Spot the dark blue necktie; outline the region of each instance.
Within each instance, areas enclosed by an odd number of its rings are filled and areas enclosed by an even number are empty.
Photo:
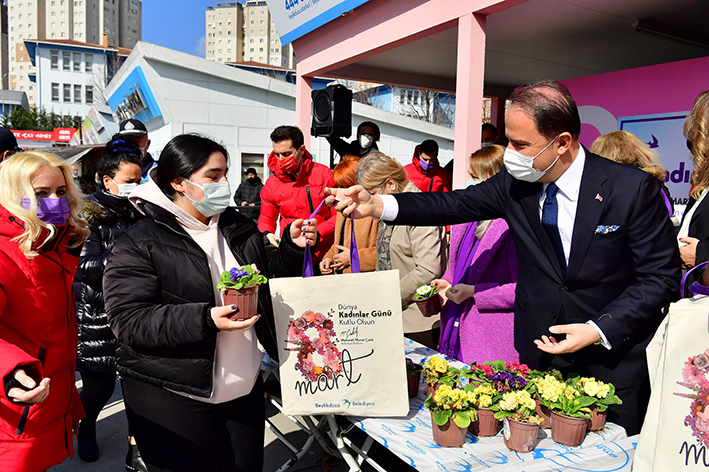
[[[555,183],[550,183],[545,190],[546,195],[543,207],[541,223],[551,242],[562,269],[564,276],[567,271],[567,266],[562,243],[557,223],[558,221],[558,204],[556,196],[559,189]]]

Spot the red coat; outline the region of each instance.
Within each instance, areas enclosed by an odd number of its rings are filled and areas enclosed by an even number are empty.
[[[268,166],[272,174],[266,182],[261,192],[261,211],[258,221],[258,229],[262,232],[268,232],[275,233],[278,221],[280,225],[280,236],[286,226],[297,219],[306,218],[311,214],[310,205],[306,189],[309,189],[310,197],[313,208],[317,208],[321,201],[325,198],[324,189],[328,187],[335,187],[336,183],[332,179],[332,171],[326,166],[313,162],[311,154],[306,150],[299,172],[295,180],[291,175],[284,173],[278,165],[275,153],[271,153],[268,159]],[[316,260],[320,261],[331,246],[334,240],[334,231],[336,211],[332,208],[323,205],[316,216],[319,239],[317,247],[313,254]]]
[[[413,182],[422,192],[437,191],[442,191],[447,192],[451,190],[451,176],[445,169],[440,166],[436,158],[431,162],[435,162],[436,166],[424,173],[421,169],[420,162],[420,146],[416,146],[412,162],[404,167],[409,181]]]
[[[11,239],[23,233],[22,222],[0,206],[0,377],[3,387],[0,391],[0,471],[27,472],[43,471],[73,456],[73,442],[72,425],[85,416],[75,384],[75,367],[77,343],[77,329],[72,284],[81,248],[66,250],[71,234],[71,227],[57,227],[58,236],[44,247],[36,258],[28,259]],[[6,396],[3,379],[21,365],[34,379],[50,378],[49,396],[42,402],[31,405],[13,404]]]

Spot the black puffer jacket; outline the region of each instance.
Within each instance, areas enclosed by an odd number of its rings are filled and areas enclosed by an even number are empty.
[[[258,219],[260,212],[261,200],[260,193],[264,186],[260,178],[257,176],[251,181],[247,180],[241,183],[238,188],[233,197],[234,201],[239,208],[239,212],[252,219]],[[241,206],[241,205],[244,201],[250,204],[252,203],[257,204],[253,207]]]
[[[102,285],[103,274],[107,259],[115,240],[130,226],[143,217],[126,198],[121,198],[107,193],[102,190],[97,190],[96,194],[90,195],[81,211],[81,216],[88,221],[91,233],[83,247],[73,286],[77,307],[76,313],[79,333],[77,351],[77,370],[81,372],[108,372],[115,371],[115,337],[109,325],[104,304]]]
[[[108,261],[104,279],[104,290],[109,321],[117,339],[117,364],[120,373],[155,385],[204,397],[211,396],[217,331],[209,311],[216,305],[209,264],[206,254],[178,223],[171,212],[146,201],[143,210],[147,217],[129,229],[116,244]],[[293,243],[286,228],[279,249],[268,258],[262,236],[253,221],[230,208],[220,215],[219,226],[229,248],[241,263],[254,263],[267,276],[300,276],[304,250]],[[277,358],[277,347],[270,291],[266,284],[259,289],[259,314],[263,315],[255,325],[259,341],[273,358]]]

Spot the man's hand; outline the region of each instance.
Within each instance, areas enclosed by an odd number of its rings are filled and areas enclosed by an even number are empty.
[[[39,403],[45,400],[49,393],[50,379],[46,378],[42,379],[39,385],[31,377],[27,375],[24,369],[18,368],[13,373],[14,379],[30,390],[26,391],[18,387],[10,388],[7,394],[9,398],[16,402],[27,403]]]
[[[260,315],[255,315],[245,320],[232,320],[232,318],[238,311],[238,307],[235,305],[229,305],[227,306],[213,307],[210,312],[211,316],[214,321],[217,328],[222,331],[233,331],[245,329],[253,326],[260,317]]]
[[[475,290],[473,285],[464,284],[460,283],[452,287],[447,290],[447,298],[453,302],[459,305],[468,299],[474,297]]]
[[[278,247],[279,245],[276,237],[275,234],[271,233],[267,233],[266,237],[267,237],[268,240],[273,246]]]
[[[570,324],[550,326],[549,331],[554,334],[566,334],[566,339],[559,342],[552,336],[543,335],[541,339],[534,340],[534,342],[540,350],[552,354],[557,354],[572,353],[577,351],[598,341],[600,336],[597,330],[589,324],[583,323],[574,323]]]
[[[305,248],[306,244],[313,246],[318,239],[317,222],[315,219],[310,220],[298,219],[293,222],[290,226],[290,234],[293,242],[300,247]]]
[[[240,205],[241,206],[246,206],[249,204],[245,201],[242,201]]]
[[[319,265],[320,269],[322,275],[328,275],[333,273],[332,266],[332,259],[325,257],[320,263]]]
[[[333,256],[333,265],[335,269],[340,270],[347,268],[350,264],[350,249],[341,245],[334,245],[340,252]]]
[[[381,197],[377,195],[372,195],[360,185],[356,185],[347,189],[335,188],[325,188],[325,194],[327,195],[326,204],[331,207],[335,207],[336,210],[342,212],[344,216],[348,217],[352,214],[358,219],[367,217],[380,218],[383,211],[383,206]]]
[[[679,248],[681,258],[685,269],[690,269],[696,265],[696,257],[697,245],[699,241],[697,238],[686,237],[680,238],[680,242],[686,243],[687,244]]]

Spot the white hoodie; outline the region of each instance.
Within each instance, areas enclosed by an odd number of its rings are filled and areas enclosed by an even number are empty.
[[[252,389],[259,374],[263,351],[258,342],[254,327],[232,332],[222,331],[218,332],[213,373],[213,387],[212,394],[209,399],[171,390],[176,393],[206,403],[223,403],[248,394]],[[207,226],[180,208],[165,195],[153,180],[155,169],[151,169],[151,180],[136,188],[130,195],[130,200],[139,211],[144,214],[144,202],[150,202],[170,212],[180,225],[205,253],[208,259],[217,305],[223,305],[222,293],[216,290],[222,272],[243,264],[249,261],[237,261],[218,227],[219,215],[212,217]]]

